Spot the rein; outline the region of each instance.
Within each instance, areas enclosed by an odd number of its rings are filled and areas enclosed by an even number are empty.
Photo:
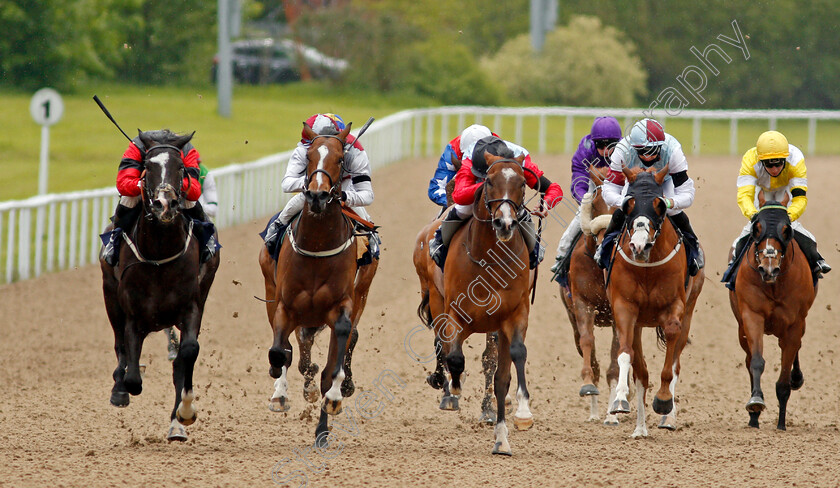
[[[187,252],[192,239],[194,222],[191,218],[189,224],[186,241],[183,249],[175,255],[161,260],[150,260],[142,256],[136,245],[132,240],[127,233],[123,231],[123,235],[127,244],[137,259],[139,263],[146,263],[158,266],[171,262],[183,256]],[[137,263],[131,263],[134,264],[139,264]]]

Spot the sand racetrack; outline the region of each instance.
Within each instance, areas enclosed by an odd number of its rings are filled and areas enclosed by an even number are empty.
[[[115,364],[112,333],[105,314],[98,265],[72,270],[0,287],[0,486],[274,486],[272,479],[286,479],[290,486],[406,486],[821,486],[840,485],[840,385],[835,364],[840,367],[839,269],[824,279],[810,313],[800,356],[806,384],[789,399],[787,433],[775,430],[778,405],[773,388],[780,368],[777,341],[766,338],[763,386],[768,405],[758,430],[747,428],[749,382],[725,288],[719,282],[731,242],[745,222],[735,203],[735,181],[740,157],[693,157],[688,159],[698,194],[689,214],[707,252],[707,281],[699,300],[677,390],[679,429],[673,432],[656,429],[658,419],[647,400],[649,439],[630,439],[636,410],[616,428],[587,422],[588,402],[578,396],[581,363],[556,285],[548,283],[548,270],[563,227],[550,220],[544,233],[549,245],[530,318],[527,373],[536,423],[531,432],[510,431],[513,458],[491,456],[493,428],[477,425],[483,381],[478,360],[485,341],[478,335],[466,342],[467,374],[460,412],[438,411],[439,394],[424,383],[431,366],[412,361],[404,347],[406,336],[418,323],[419,291],[410,256],[416,232],[437,212],[424,193],[435,162],[421,158],[394,165],[374,173],[376,201],[371,210],[385,240],[381,263],[361,325],[359,343],[353,358],[357,390],[337,419],[350,431],[335,432],[342,444],[323,456],[311,449],[318,411],[301,397],[302,379],[295,366],[290,374],[292,409],[284,415],[266,409],[273,382],[267,373],[271,334],[263,305],[252,297],[265,293],[256,259],[265,218],[221,232],[222,263],[205,312],[195,376],[198,416],[185,444],[164,441],[174,394],[163,334],[152,334],[145,343],[142,361],[148,364],[142,393],[125,409],[112,408],[108,401]],[[810,204],[802,221],[818,238],[821,252],[835,268],[840,267],[840,228],[832,194],[840,175],[840,157],[808,158]],[[653,388],[658,388],[663,358],[650,328],[643,335]],[[547,174],[568,189],[569,157],[535,157]],[[412,338],[417,353],[430,354],[432,333],[425,331]],[[609,332],[596,331],[599,359],[606,368]],[[375,388],[374,381],[390,369],[405,385],[386,378],[383,384],[390,397]],[[362,420],[357,399],[366,398],[379,415]],[[323,334],[312,352],[322,366],[328,342]],[[606,409],[606,384],[601,379],[601,417]]]

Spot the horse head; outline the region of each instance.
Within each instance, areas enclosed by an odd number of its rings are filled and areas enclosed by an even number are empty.
[[[669,164],[654,174],[654,168],[644,170],[623,168],[622,170],[629,183],[627,195],[622,205],[622,209],[627,217],[630,240],[629,246],[634,259],[645,262],[649,259],[650,253],[661,230],[666,214],[667,207],[664,198],[662,184],[669,171]]]
[[[316,214],[323,212],[327,205],[334,200],[340,200],[341,192],[341,179],[343,175],[344,147],[352,124],[348,124],[343,130],[334,134],[318,134],[304,122],[304,133],[307,139],[312,141],[307,151],[307,167],[303,193],[310,211]]]
[[[526,180],[524,174],[524,155],[514,158],[493,155],[489,151],[484,154],[488,166],[486,180],[483,186],[483,201],[496,234],[497,239],[504,242],[509,241],[514,235],[518,222],[517,216],[524,206]]]
[[[183,187],[186,170],[183,160],[183,149],[195,133],[180,136],[167,130],[156,132],[143,132],[138,130],[140,140],[145,148],[142,182],[143,203],[146,213],[162,223],[172,223],[180,213],[183,202]]]
[[[755,215],[751,231],[751,238],[755,242],[754,255],[755,265],[764,283],[774,283],[781,272],[781,266],[789,244],[793,236],[793,232],[789,216],[787,212],[788,195],[786,195],[782,202],[770,201],[765,201],[763,192],[759,192],[759,212]]]

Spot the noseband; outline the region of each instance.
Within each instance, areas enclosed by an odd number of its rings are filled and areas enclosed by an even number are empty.
[[[309,185],[313,176],[319,173],[324,174],[328,179],[330,186],[329,194],[330,198],[327,203],[331,202],[340,195],[340,191],[341,179],[344,172],[344,143],[338,136],[327,134],[325,135],[318,135],[311,140],[313,141],[319,138],[333,138],[338,140],[342,145],[342,154],[340,158],[340,175],[337,181],[334,182],[331,176],[327,170],[318,168],[305,176],[304,183],[304,195],[310,195]]]
[[[176,195],[179,202],[182,200],[182,184],[180,184],[175,187],[168,183],[163,183],[153,190],[146,187],[145,178],[147,174],[146,166],[150,159],[149,155],[153,150],[160,149],[170,149],[175,150],[178,154],[182,154],[182,150],[175,146],[167,144],[159,144],[150,148],[145,151],[144,162],[144,170],[141,176],[143,183],[143,193],[147,200],[150,207],[152,206],[154,193],[151,194],[148,192],[172,189]],[[179,181],[183,182],[185,167],[183,157],[179,157],[179,168],[180,176]],[[188,177],[188,184],[191,185],[191,181]],[[189,192],[189,185],[187,189]]]
[[[514,209],[515,215],[519,216],[522,210],[525,206],[524,202],[518,204],[512,200],[507,198],[491,199],[488,200],[486,191],[482,191],[482,200],[490,218],[488,219],[482,219],[477,216],[473,216],[478,220],[484,222],[491,222],[495,213],[491,208],[491,204],[497,203],[501,204],[497,207],[497,212],[502,203],[507,203]],[[495,161],[488,167],[487,172],[496,164],[505,162],[517,164],[524,171],[528,171],[534,175],[538,179],[537,175],[530,169],[525,167],[517,161],[513,159],[506,158]],[[522,220],[518,216],[517,220]]]

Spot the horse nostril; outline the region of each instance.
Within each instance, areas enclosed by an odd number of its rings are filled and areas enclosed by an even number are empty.
[[[155,209],[159,210],[163,208],[163,203],[159,200],[154,200],[152,204],[152,205]]]
[[[500,219],[496,218],[497,219],[493,219],[492,222],[493,227],[497,229],[501,229],[502,227],[502,223]]]
[[[646,251],[651,249],[653,246],[653,244],[651,243],[646,243],[644,247],[644,248]]]
[[[180,205],[178,200],[176,198],[175,200],[171,200],[169,204],[170,208],[174,210],[174,209],[178,209]]]

